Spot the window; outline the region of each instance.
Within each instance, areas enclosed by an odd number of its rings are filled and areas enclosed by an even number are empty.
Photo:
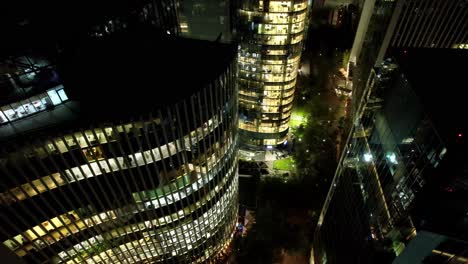
[[[44,93],[43,96],[40,101],[45,108],[49,107],[53,105],[51,100],[48,95]]]
[[[99,146],[88,148],[87,149],[83,149],[83,152],[88,161],[92,162],[92,161],[105,159],[104,158],[103,153],[100,147]]]
[[[57,105],[61,103],[62,101],[56,91],[57,90],[51,90],[47,91],[47,93],[48,94],[50,99],[51,99],[53,105]]]
[[[45,94],[41,94],[41,95],[30,98],[30,101],[33,107],[36,111],[41,111],[45,109],[45,105],[44,104],[41,100]]]
[[[3,112],[10,121],[15,120],[19,118],[20,118],[20,113],[14,108],[18,108],[13,105],[13,107],[11,106],[6,106],[2,108]]]
[[[45,93],[35,96],[23,101],[6,106],[2,108],[3,112],[0,115],[0,123],[4,123],[10,121],[22,118],[43,110],[47,109],[47,106],[52,105],[51,99],[46,95],[48,94]],[[61,101],[55,91],[50,91],[56,94],[56,102],[60,103]],[[63,93],[64,97],[62,98],[67,98],[64,92]]]
[[[57,91],[57,92],[62,101],[63,103],[63,101],[67,101],[68,99],[68,98],[64,90],[65,89],[60,89],[58,90]]]
[[[4,115],[2,111],[0,111],[0,123],[4,123],[9,121],[8,120],[5,115]]]

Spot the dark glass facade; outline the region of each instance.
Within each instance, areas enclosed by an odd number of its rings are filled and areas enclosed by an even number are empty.
[[[376,0],[363,2],[359,24],[350,57],[348,69],[350,83],[347,85],[352,87],[352,114],[357,113],[363,94],[373,68],[379,66],[386,57],[387,49],[392,48],[410,49],[421,48],[445,48],[466,49],[468,40],[466,25],[468,24],[468,17],[462,15],[468,12],[468,7],[465,1],[457,0],[446,2],[442,2],[435,0],[400,0],[394,1]]]
[[[378,69],[373,69],[349,135],[322,211],[320,215],[314,239],[313,252],[315,263],[453,263],[461,263],[468,247],[466,242],[468,235],[464,213],[467,208],[466,167],[467,161],[463,154],[464,144],[462,138],[467,125],[451,118],[458,116],[462,101],[439,89],[443,87],[455,87],[461,83],[460,71],[453,67],[447,67],[447,62],[467,59],[467,53],[429,50],[409,58],[404,51],[393,52],[402,56],[396,61],[387,58]],[[432,60],[436,65],[425,74],[420,70]]]
[[[409,236],[414,230],[410,223],[405,223],[407,210],[414,198],[416,193],[424,184],[423,172],[435,166],[444,153],[444,146],[424,114],[422,106],[404,78],[398,76],[396,65],[389,63],[373,79],[372,90],[363,107],[363,111],[352,128],[322,213],[319,220],[320,234],[316,239],[318,243],[314,249],[316,253],[321,253],[319,258],[326,259],[330,263],[342,263],[345,259],[351,263],[375,263],[382,256],[369,254],[374,247],[378,253],[380,246],[382,253],[390,250],[381,242],[393,232],[400,232],[396,227],[400,224],[405,226],[403,237]],[[330,241],[329,238],[342,237],[339,241]],[[335,246],[336,252],[331,251]],[[343,226],[344,221],[349,224]]]
[[[94,23],[88,28],[84,30],[89,36],[100,37],[120,31],[130,27],[146,25],[154,27],[168,34],[173,34],[178,35],[180,32],[177,10],[178,2],[175,0],[142,0],[140,1],[124,1],[118,4],[108,3],[102,3],[103,6],[108,5],[112,11],[108,15],[104,15],[96,18]]]
[[[312,251],[315,263],[446,263],[459,261],[466,251],[467,232],[459,217],[466,208],[466,192],[463,169],[467,161],[462,158],[463,131],[467,130],[465,122],[460,122],[460,108],[463,103],[448,87],[457,87],[461,85],[460,76],[464,74],[456,67],[452,67],[457,61],[466,59],[466,53],[459,49],[464,47],[454,43],[464,42],[466,30],[458,25],[466,25],[466,16],[458,15],[465,12],[467,7],[464,1],[377,1],[364,1],[359,24],[349,61],[348,74],[348,85],[352,87],[352,128],[348,135],[336,172],[318,222]],[[440,244],[444,247],[443,241],[454,240],[461,242],[455,247],[462,250],[440,250]],[[446,238],[430,243],[426,243],[431,234]],[[444,205],[454,204],[449,208],[443,209]],[[452,136],[460,137],[455,143]],[[438,48],[453,48],[444,50]]]
[[[178,15],[180,31],[180,35],[186,37],[191,38],[225,42],[230,42],[232,33],[232,17],[231,13],[232,9],[232,0],[179,0],[178,9]]]
[[[468,19],[465,15],[468,11],[468,7],[465,1],[450,1],[442,2],[435,0],[424,1],[418,0],[402,1],[401,10],[398,10],[399,14],[398,21],[395,26],[396,32],[391,41],[391,45],[395,47],[426,48],[458,48],[467,49],[468,37],[466,33],[468,21]]]

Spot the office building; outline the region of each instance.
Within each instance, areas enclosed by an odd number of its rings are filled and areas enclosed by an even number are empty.
[[[457,97],[457,90],[464,85],[463,70],[456,65],[468,59],[467,50],[449,49],[405,49],[391,49],[379,68],[375,68],[368,82],[355,119],[318,221],[313,248],[313,263],[465,263],[468,250],[468,229],[466,218],[468,191],[467,158],[464,154],[465,148],[466,123],[463,116],[463,98]]]
[[[124,29],[90,38],[74,48],[66,49],[67,56],[57,68],[43,58],[32,53],[19,58],[17,64],[3,63],[1,70],[8,77],[2,84],[9,88],[2,95],[0,134],[0,211],[0,234],[2,246],[27,263],[210,263],[230,242],[237,220],[237,148],[238,144],[237,129],[236,49],[233,45],[178,38],[171,34],[143,27],[136,30]],[[18,67],[24,64],[29,65],[32,72]],[[180,64],[191,70],[179,71]],[[205,67],[198,67],[203,60]]]
[[[462,0],[445,1],[429,0],[399,0],[395,1],[377,0],[367,0],[360,4],[361,13],[358,27],[349,60],[347,89],[352,90],[352,113],[356,114],[366,86],[370,77],[372,69],[379,66],[387,56],[388,49],[395,48],[406,48],[410,49],[419,48],[464,48],[468,40],[468,17],[464,14],[468,13],[468,4]]]
[[[456,87],[462,86],[462,71],[455,65],[466,59],[466,54],[457,43],[466,43],[466,19],[467,6],[465,1],[373,1],[364,1],[361,10],[361,16],[349,61],[347,87],[352,89],[351,117],[353,124],[319,218],[314,240],[312,259],[314,263],[426,263],[459,263],[463,257],[467,239],[460,212],[466,209],[463,205],[467,200],[463,167],[467,163],[460,151],[463,147],[463,135],[467,125],[459,121],[462,102],[456,97]],[[454,203],[448,211],[443,209],[443,203]],[[434,215],[444,215],[444,221]]]
[[[288,135],[289,123],[293,101],[297,74],[300,61],[304,38],[306,33],[308,13],[308,1],[266,1],[261,0],[257,1],[240,1],[236,21],[236,31],[239,41],[238,59],[239,113],[239,131],[242,144],[256,147],[274,146],[284,143]]]
[[[180,35],[186,37],[191,38],[225,42],[230,42],[232,38],[233,25],[232,21],[232,14],[233,10],[231,7],[232,1],[228,0],[178,0],[178,15],[180,27]]]
[[[175,0],[151,0],[131,1],[126,0],[120,1],[101,2],[96,10],[92,11],[90,14],[94,19],[87,23],[88,27],[83,27],[84,32],[89,35],[98,37],[111,34],[130,27],[138,27],[144,25],[148,25],[170,34],[174,34],[178,35],[180,33],[177,9],[178,2]]]

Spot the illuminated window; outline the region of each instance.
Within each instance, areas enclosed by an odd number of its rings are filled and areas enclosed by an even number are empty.
[[[62,102],[65,101],[69,100],[68,99],[68,97],[65,92],[64,89],[61,89],[57,90],[57,92]]]
[[[94,146],[96,147],[87,148],[83,149],[83,152],[87,160],[90,162],[104,159],[103,151],[102,150],[100,146]]]
[[[54,89],[52,90],[48,90],[47,93],[48,94],[50,99],[51,99],[53,105],[57,105],[61,103],[62,101],[57,93],[58,92]]]
[[[9,121],[7,119],[6,116],[2,113],[4,112],[0,111],[0,123],[4,123]]]

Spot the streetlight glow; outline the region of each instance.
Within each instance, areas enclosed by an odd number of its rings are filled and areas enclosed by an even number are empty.
[[[364,160],[365,162],[369,162],[372,161],[373,157],[371,153],[365,153],[364,156]]]

